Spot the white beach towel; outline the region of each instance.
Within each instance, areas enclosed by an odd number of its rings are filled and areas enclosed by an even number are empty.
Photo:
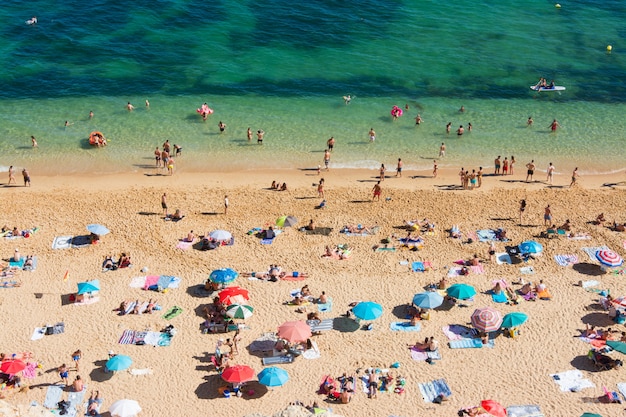
[[[624,382],[619,382],[621,383],[617,383],[617,386],[619,391],[624,397],[626,400],[626,383]]]
[[[577,392],[585,388],[592,388],[596,386],[589,380],[584,378],[582,372],[579,370],[571,370],[556,374],[550,374],[554,381],[554,382],[558,384],[562,392],[566,392],[570,391]]]
[[[46,327],[36,327],[31,337],[31,341],[32,339],[33,341],[42,339],[45,335],[45,333]]]
[[[602,250],[611,250],[606,246],[600,246],[598,247],[584,247],[580,249],[584,251],[584,252],[588,254],[589,258],[594,262],[598,262],[598,261],[595,255],[597,251]]]
[[[149,368],[141,369],[131,368],[129,371],[130,374],[136,376],[151,375],[153,374],[153,370]]]
[[[146,276],[138,276],[140,277],[135,277],[131,279],[130,286],[132,288],[143,288],[145,285],[146,280]]]

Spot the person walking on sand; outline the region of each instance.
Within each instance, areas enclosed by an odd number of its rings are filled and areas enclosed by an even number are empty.
[[[576,167],[572,173],[571,181],[570,185],[570,189],[575,184],[579,175],[578,172],[578,167]]]
[[[226,215],[228,210],[229,204],[229,202],[228,195],[225,195],[224,200],[224,214]]]
[[[326,171],[330,170],[329,169],[330,155],[330,151],[327,149],[326,148],[324,155],[324,163]]]
[[[380,197],[381,193],[382,190],[380,185],[380,181],[378,181],[374,186],[372,190],[373,192],[373,196],[372,201],[376,199],[378,201],[380,201]]]
[[[439,158],[441,158],[445,157],[445,155],[446,147],[444,142],[442,142],[440,147],[439,150]]]
[[[547,170],[547,177],[546,181],[551,185],[553,184],[553,176],[555,168],[552,163],[551,161]]]
[[[483,168],[484,167],[480,166],[478,172],[476,173],[477,183],[477,188],[479,188],[482,186]]]
[[[436,178],[437,176],[438,169],[438,165],[436,160],[433,160],[433,178]]]
[[[533,181],[533,179],[534,171],[536,167],[533,159],[532,161],[527,164],[526,165],[527,169],[527,173],[526,182]]]
[[[38,146],[37,140],[36,140],[34,136],[31,136],[31,140],[32,146],[33,148],[37,148]]]
[[[59,376],[60,377],[62,382],[64,382],[66,386],[69,386],[69,374],[68,369],[65,363],[64,363],[58,368]]]
[[[16,183],[16,179],[15,179],[13,166],[10,166],[8,172],[9,177],[8,184],[9,185],[13,182],[15,185]]]
[[[325,198],[324,189],[324,182],[325,182],[324,178],[321,178],[318,184],[317,189],[318,193],[318,197],[322,198],[323,199]]]
[[[163,211],[164,216],[166,216],[166,218],[168,214],[167,197],[166,193],[163,193],[162,197],[161,198],[161,204]]]
[[[22,171],[22,173],[24,181],[24,185],[26,188],[26,186],[30,187],[31,183],[31,181],[29,173],[26,169],[25,167]]]
[[[524,199],[520,201],[519,216],[519,224],[520,226],[524,223],[522,223],[523,213],[525,212],[527,204],[525,199]]]
[[[551,209],[549,204],[545,207],[544,212],[544,226],[548,226],[552,224],[552,214]]]
[[[80,349],[78,349],[71,355],[74,362],[76,371],[79,371],[80,362],[81,356],[82,358],[82,353]]]
[[[402,158],[398,158],[397,168],[396,173],[396,177],[402,177],[402,173],[403,163],[401,159]]]

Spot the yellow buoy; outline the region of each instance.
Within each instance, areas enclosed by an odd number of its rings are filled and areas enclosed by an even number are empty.
[[[612,46],[610,45],[609,44],[606,48],[607,51],[610,52],[612,51]]]

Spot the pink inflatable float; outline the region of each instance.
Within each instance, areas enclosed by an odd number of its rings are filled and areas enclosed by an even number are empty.
[[[204,117],[213,113],[214,112],[213,109],[209,108],[209,107],[207,103],[205,103],[201,106],[202,107],[197,109],[197,113],[199,113]]]
[[[397,106],[394,105],[390,113],[394,119],[398,119],[397,118],[402,116],[403,114],[403,110]]]

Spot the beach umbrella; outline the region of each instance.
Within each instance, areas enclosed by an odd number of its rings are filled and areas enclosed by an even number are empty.
[[[133,362],[129,356],[123,355],[115,355],[109,359],[106,363],[106,369],[113,371],[120,371],[125,370],[129,368]]]
[[[622,265],[623,259],[616,253],[610,250],[598,250],[595,254],[597,260],[603,264],[610,267],[614,267]]]
[[[14,359],[10,360],[3,361],[0,367],[0,371],[6,374],[12,375],[22,371],[26,368],[26,364],[22,361],[18,359]]]
[[[142,410],[138,402],[134,400],[123,399],[117,401],[110,406],[109,411],[112,417],[132,417],[137,415]]]
[[[252,316],[254,310],[252,306],[239,304],[230,304],[226,309],[226,316],[236,319],[246,319]]]
[[[519,249],[522,254],[537,254],[542,252],[543,251],[543,247],[540,243],[530,240],[532,241],[526,241],[522,242],[519,246]]]
[[[289,227],[293,226],[297,223],[298,219],[293,216],[280,216],[276,221],[276,225],[279,227]]]
[[[366,302],[361,302],[354,306],[352,310],[353,314],[358,318],[362,320],[372,320],[376,319],[382,315],[383,309],[381,305],[373,302],[368,301]]]
[[[283,323],[278,329],[278,337],[286,340],[293,343],[304,342],[312,335],[311,328],[306,322],[301,320],[299,321],[291,321]]]
[[[523,324],[527,321],[528,317],[525,313],[519,312],[513,312],[505,315],[503,318],[501,326],[503,328],[512,328],[517,327]]]
[[[281,386],[285,384],[289,379],[288,373],[284,370],[280,368],[276,367],[269,367],[262,370],[258,375],[258,379],[260,384],[270,387]]]
[[[468,299],[476,295],[476,290],[471,286],[467,284],[457,283],[449,287],[446,291],[449,296],[454,298],[463,300]]]
[[[429,309],[439,307],[443,302],[444,298],[437,292],[431,291],[416,294],[413,298],[413,303],[418,307],[423,308],[427,308]]]
[[[621,341],[606,340],[606,344],[614,350],[615,350],[621,353],[626,354],[626,343]]]
[[[483,307],[475,310],[471,317],[471,321],[474,327],[480,331],[487,332],[491,332],[499,329],[502,323],[503,319],[501,313],[497,310],[491,307]]]
[[[249,295],[247,290],[238,286],[231,286],[233,287],[228,287],[222,290],[218,293],[219,300],[223,303],[228,305],[235,304],[245,304],[245,301],[249,300]]]
[[[210,231],[209,237],[217,241],[228,241],[232,239],[232,235],[230,232],[223,230],[215,230],[211,232]]]
[[[221,375],[223,380],[230,383],[241,383],[249,381],[253,379],[255,375],[254,370],[250,367],[246,365],[235,365],[226,368]]]
[[[579,417],[603,417],[599,414],[595,413],[592,413],[586,412]]]
[[[87,293],[95,292],[100,290],[100,284],[99,280],[91,280],[93,281],[82,282],[77,284],[78,289],[77,294],[79,295]]]
[[[238,272],[230,268],[221,268],[223,269],[218,269],[211,272],[209,276],[209,280],[216,283],[225,284],[232,282],[239,276]]]
[[[482,400],[481,403],[481,408],[491,415],[495,417],[506,417],[507,415],[506,409],[502,405],[497,402],[493,400]]]
[[[99,224],[90,224],[86,226],[86,228],[89,232],[99,236],[102,236],[107,234],[111,232],[110,231],[106,226]]]

